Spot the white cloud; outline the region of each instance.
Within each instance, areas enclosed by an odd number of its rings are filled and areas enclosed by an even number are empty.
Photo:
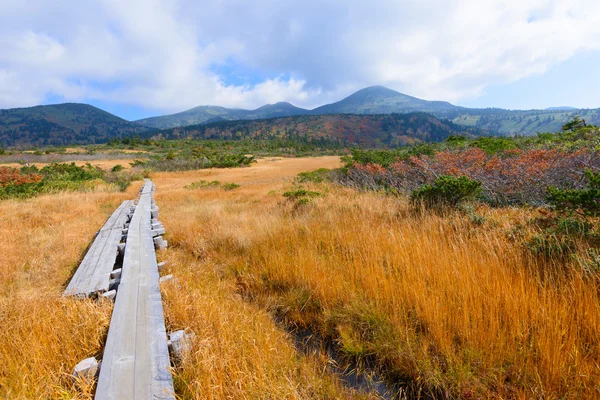
[[[311,107],[337,99],[367,85],[380,84],[423,98],[456,101],[477,96],[490,84],[501,84],[544,72],[551,66],[570,58],[578,51],[600,49],[600,2],[595,0],[375,0],[368,2],[357,0],[259,0],[251,1],[229,0],[197,1],[185,0],[120,0],[86,1],[4,0],[0,5],[0,107],[26,106],[44,102],[50,94],[71,101],[99,100],[136,105],[162,112],[178,111],[202,104],[216,104],[235,107],[254,107],[278,101],[289,101],[297,105]],[[267,77],[256,84],[232,84],[213,67],[220,64],[239,65]]]

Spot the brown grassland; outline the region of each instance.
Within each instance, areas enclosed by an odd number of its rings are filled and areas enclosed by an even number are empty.
[[[509,237],[515,226],[538,211],[527,209],[478,207],[486,222],[477,225],[461,214],[442,215],[413,212],[405,199],[374,193],[365,193],[328,184],[305,186],[323,194],[305,205],[283,196],[299,172],[340,166],[339,157],[263,159],[251,167],[152,174],[161,218],[171,247],[158,256],[169,263],[164,271],[178,278],[162,285],[167,330],[186,329],[195,334],[190,354],[174,369],[177,394],[186,399],[262,398],[287,399],[374,397],[345,386],[329,369],[332,362],[326,352],[305,353],[295,348],[290,328],[308,329],[325,342],[335,343],[340,353],[364,366],[380,366],[387,378],[406,383],[410,393],[452,398],[591,398],[600,397],[600,307],[597,278],[531,256]],[[98,228],[122,200],[136,197],[139,181],[122,194],[105,187],[95,191],[53,194],[22,201],[0,201],[0,390],[1,398],[90,398],[93,388],[85,383],[73,384],[70,374],[74,365],[84,357],[101,356],[112,303],[63,299],[61,293]],[[187,189],[183,186],[202,180],[240,184],[239,189],[227,190],[217,187]]]

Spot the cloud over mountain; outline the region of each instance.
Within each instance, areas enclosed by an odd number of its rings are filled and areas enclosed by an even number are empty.
[[[376,0],[371,2],[327,0],[260,0],[243,2],[232,0],[198,1],[171,0],[91,1],[60,0],[55,2],[5,0],[0,5],[0,108],[30,105],[55,101],[98,101],[131,105],[162,112],[173,112],[203,104],[251,108],[282,101],[309,108],[340,98],[364,86],[381,84],[421,98],[455,101],[476,96],[488,85],[505,83],[544,72],[551,66],[568,59],[579,51],[600,49],[600,5],[596,0],[526,0],[514,1],[470,0]]]

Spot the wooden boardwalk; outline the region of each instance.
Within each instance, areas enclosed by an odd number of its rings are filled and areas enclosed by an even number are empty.
[[[146,180],[129,227],[122,269],[121,279],[118,289],[103,358],[95,398],[100,400],[113,399],[123,400],[152,399],[175,399],[172,377],[169,370],[170,364],[159,282],[159,275],[156,258],[151,219],[157,215],[157,210],[153,208],[153,184]]]
[[[67,296],[88,296],[108,291],[110,284],[110,276],[116,261],[118,252],[117,247],[122,240],[123,230],[129,218],[133,201],[124,201],[111,216],[96,236],[92,244],[71,280],[64,293]]]

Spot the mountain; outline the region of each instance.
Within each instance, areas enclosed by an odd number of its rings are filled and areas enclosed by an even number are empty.
[[[309,111],[295,106],[287,102],[277,102],[279,103],[265,105],[249,113],[249,119],[258,119],[271,118],[285,116],[304,115],[309,113]]]
[[[137,124],[125,120],[88,104],[66,103],[62,104],[0,110],[0,145],[5,146],[51,146],[98,143],[106,142],[109,138],[147,134],[150,130]]]
[[[429,141],[441,141],[452,135],[478,136],[484,134],[482,130],[457,125],[449,121],[443,121],[429,114],[423,113],[370,115],[343,114],[305,115],[256,120],[226,121],[182,127],[178,127],[160,131],[157,135],[167,138],[179,139],[184,138],[209,139],[291,139],[309,141],[319,143],[336,143],[374,148],[392,147]]]
[[[200,106],[180,113],[130,122],[90,105],[73,103],[0,110],[0,145],[14,147],[49,146],[102,143],[111,138],[137,135],[149,137],[159,129],[192,126],[194,132],[204,131],[197,124],[208,124],[212,130],[211,137],[215,136],[214,127],[224,127],[224,137],[231,134],[227,121],[245,121],[238,125],[242,136],[249,132],[261,136],[266,134],[266,127],[270,126],[287,134],[293,132],[315,136],[328,135],[353,143],[363,143],[368,146],[393,145],[419,140],[436,140],[447,132],[455,133],[462,130],[476,134],[482,133],[506,135],[533,135],[539,132],[557,132],[568,121],[575,116],[581,116],[588,124],[600,125],[600,109],[575,109],[568,107],[556,107],[544,110],[508,110],[496,108],[478,109],[459,107],[443,101],[427,101],[403,94],[381,86],[374,86],[360,90],[340,101],[310,110],[303,109],[286,102],[269,104],[254,110],[232,109],[216,106]],[[399,122],[402,118],[397,116],[386,120],[384,116],[412,112],[424,112],[434,119],[411,116],[411,122]],[[185,134],[186,130],[179,129],[171,131]],[[263,120],[277,118],[272,124]],[[258,124],[252,124],[247,121],[260,120]],[[356,135],[366,135],[365,140],[361,139]],[[417,127],[417,122],[425,125],[421,128]],[[283,117],[299,117],[287,120]],[[330,118],[315,118],[330,115]]]
[[[135,121],[140,125],[152,128],[165,129],[180,126],[185,126],[211,122],[218,118],[225,120],[242,120],[259,119],[306,114],[310,111],[296,107],[289,103],[284,102],[280,102],[275,104],[269,104],[261,107],[255,110],[233,109],[229,109],[217,106],[199,106],[186,111],[170,115],[147,118]]]
[[[296,107],[288,103],[278,103],[264,106],[254,110],[232,109],[213,106],[202,106],[176,114],[139,120],[135,122],[145,126],[162,129],[228,120],[249,120],[301,115],[346,114],[383,114],[421,112],[427,112],[438,118],[451,120],[455,123],[484,130],[492,134],[509,135],[532,135],[538,132],[557,132],[572,116],[579,115],[591,124],[600,124],[600,109],[575,109],[568,107],[555,107],[544,110],[508,110],[496,108],[477,109],[456,106],[447,102],[422,100],[381,86],[373,86],[361,90],[337,102],[309,110]]]
[[[460,108],[449,103],[438,101],[428,101],[409,96],[381,86],[373,86],[361,90],[336,103],[325,105],[312,110],[303,109],[286,102],[266,105],[255,110],[231,109],[215,106],[201,106],[176,114],[148,118],[134,121],[139,124],[148,127],[162,129],[206,123],[217,117],[227,120],[248,120],[312,114],[318,115],[325,114],[381,114],[419,112],[434,112],[442,110],[455,110]]]
[[[340,113],[359,114],[383,114],[396,113],[419,112],[436,112],[442,110],[456,110],[461,108],[447,102],[437,101],[428,101],[409,96],[381,86],[373,86],[360,90],[353,94],[338,102],[322,106],[312,110],[312,114],[336,114]]]
[[[178,113],[169,115],[146,118],[135,121],[137,124],[152,128],[164,129],[179,126],[183,126],[194,125],[218,118],[225,120],[234,120],[243,119],[248,111],[237,109],[229,109],[218,106],[200,106]]]

